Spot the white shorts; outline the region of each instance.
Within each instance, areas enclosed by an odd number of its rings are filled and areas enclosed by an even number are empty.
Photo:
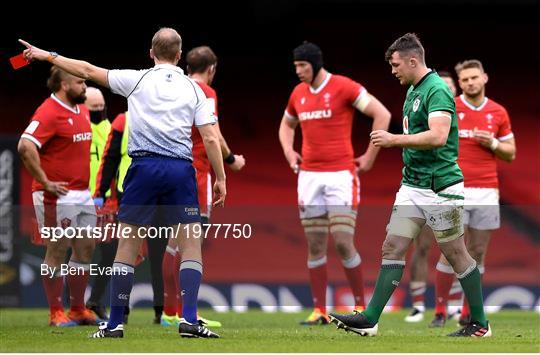
[[[358,176],[351,171],[347,170],[332,172],[317,172],[300,170],[298,178],[298,189],[297,187],[300,215],[300,219],[309,218],[320,217],[330,212],[346,213],[356,209],[360,200],[360,185]]]
[[[465,188],[465,197],[464,224],[472,228],[480,230],[494,230],[500,228],[500,217],[499,194],[499,190],[496,188]]]
[[[33,202],[39,229],[41,230],[43,226],[50,227],[79,227],[84,228],[88,226],[95,227],[97,218],[95,206],[89,190],[69,190],[68,194],[57,197],[50,194],[45,195],[43,191],[37,191],[32,193]]]
[[[430,189],[423,189],[402,185],[397,193],[389,224],[387,228],[388,231],[398,231],[400,227],[400,218],[417,218],[424,219],[429,226],[433,231],[438,241],[447,241],[455,239],[463,234],[463,216],[464,194],[464,187],[463,183],[458,183],[436,193]]]

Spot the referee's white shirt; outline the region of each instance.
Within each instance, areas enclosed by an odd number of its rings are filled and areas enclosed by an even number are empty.
[[[197,84],[186,76],[181,68],[170,64],[159,64],[152,68],[145,70],[108,70],[108,84],[113,92],[122,95],[128,99],[129,122],[128,155],[132,157],[155,155],[192,160],[192,151],[191,130],[193,125],[198,126],[216,123],[214,109],[209,103],[204,93]]]

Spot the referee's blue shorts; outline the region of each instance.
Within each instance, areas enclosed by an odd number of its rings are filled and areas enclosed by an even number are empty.
[[[187,160],[160,156],[149,156],[147,157],[134,157],[128,170],[123,184],[124,192],[121,200],[118,218],[120,222],[141,226],[146,225],[163,226],[201,222],[198,200],[197,187],[195,172],[191,162]]]

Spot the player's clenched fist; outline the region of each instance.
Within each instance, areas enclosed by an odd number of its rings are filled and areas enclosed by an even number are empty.
[[[370,138],[373,144],[377,147],[382,147],[384,148],[393,147],[394,135],[386,131],[382,130],[376,130],[372,132],[371,131]]]
[[[489,148],[492,144],[494,137],[492,132],[477,129],[477,127],[475,127],[473,131],[473,135],[479,144],[485,147]]]

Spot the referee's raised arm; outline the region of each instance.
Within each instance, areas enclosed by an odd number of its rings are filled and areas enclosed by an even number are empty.
[[[58,53],[44,50],[36,47],[21,39],[18,41],[26,47],[26,48],[23,52],[24,57],[29,61],[37,60],[40,61],[48,61],[67,72],[75,76],[92,81],[100,85],[108,88],[107,74],[108,70],[91,64],[85,61],[73,59],[58,55]]]

